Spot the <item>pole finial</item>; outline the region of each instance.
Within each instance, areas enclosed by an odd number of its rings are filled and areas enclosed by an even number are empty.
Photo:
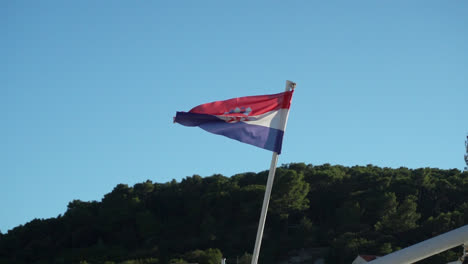
[[[296,86],[296,83],[295,83],[291,81],[287,80],[286,83],[286,89],[287,91],[294,90]]]

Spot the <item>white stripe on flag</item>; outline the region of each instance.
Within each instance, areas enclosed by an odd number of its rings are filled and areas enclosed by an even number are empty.
[[[286,115],[288,113],[289,109],[278,109],[280,110],[271,111],[261,115],[253,116],[248,116],[236,121],[239,121],[247,124],[256,125],[282,130],[282,128],[281,123],[282,125],[281,119],[282,115]],[[216,116],[219,118],[225,121],[229,122],[233,122],[234,121],[230,120],[234,118],[227,116]]]

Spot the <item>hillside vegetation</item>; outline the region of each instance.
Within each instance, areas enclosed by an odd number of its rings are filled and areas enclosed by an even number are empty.
[[[180,182],[155,183],[149,180],[130,187],[125,184],[119,184],[100,201],[87,202],[78,200],[70,202],[65,213],[55,218],[34,220],[0,235],[0,263],[161,263],[183,263],[218,264],[222,256],[228,258],[228,263],[248,263],[249,255],[253,248],[268,171],[257,173],[243,173],[228,177],[217,175],[203,178],[197,175],[185,178]],[[288,258],[288,254],[297,249],[311,250],[322,247],[327,263],[349,263],[359,254],[383,255],[461,226],[468,224],[468,174],[455,169],[445,170],[430,168],[413,169],[401,168],[395,169],[375,167],[371,165],[348,167],[326,164],[317,166],[295,163],[281,166],[277,171],[261,250],[260,263],[275,263]],[[444,263],[455,260],[462,253],[456,248],[419,263]]]

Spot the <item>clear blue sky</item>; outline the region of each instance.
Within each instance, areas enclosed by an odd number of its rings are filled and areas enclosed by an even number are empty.
[[[286,78],[297,82],[279,164],[294,162],[341,164],[347,166],[372,164],[384,167],[409,167],[463,168],[464,142],[468,127],[468,1],[129,1],[1,1],[0,7],[0,230],[4,233],[35,218],[50,218],[64,213],[68,203],[74,199],[99,201],[119,183],[134,184],[148,179],[160,183],[197,174],[204,176],[220,173],[227,176],[248,171],[256,172],[268,169],[272,152],[208,133],[198,128],[190,128],[171,123],[176,111],[187,111],[198,104],[242,96],[283,92]]]

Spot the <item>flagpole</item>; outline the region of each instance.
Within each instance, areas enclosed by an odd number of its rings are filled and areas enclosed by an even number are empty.
[[[257,264],[261,245],[268,207],[275,175],[277,164],[278,158],[278,154],[275,152],[273,152],[272,158],[269,171],[263,203],[256,238],[251,264]],[[286,81],[286,86],[285,91],[287,91],[295,89],[296,84],[290,81]],[[282,130],[285,131],[287,121],[289,112],[289,110],[286,115],[282,117]]]

